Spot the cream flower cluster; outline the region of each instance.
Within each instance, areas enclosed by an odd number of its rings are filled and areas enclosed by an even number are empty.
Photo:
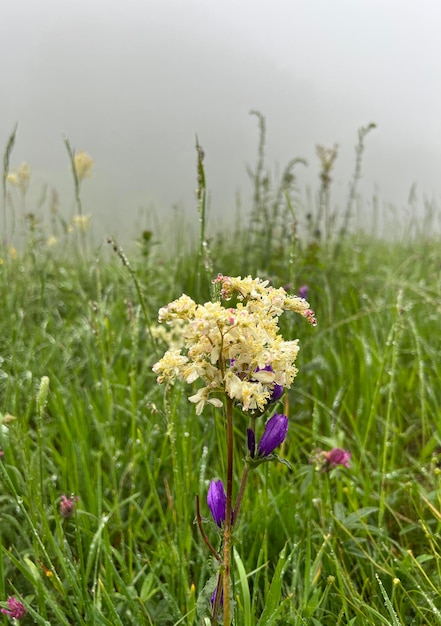
[[[84,178],[93,176],[93,171],[94,161],[92,157],[84,151],[80,151],[74,155],[74,165],[79,184]]]
[[[31,171],[30,167],[26,162],[22,162],[19,168],[15,168],[8,173],[6,178],[7,182],[14,186],[19,188],[23,195],[25,195],[28,188],[31,175]]]
[[[212,282],[219,287],[221,297],[227,302],[235,297],[236,307],[223,306],[220,302],[208,302],[200,306],[185,294],[159,311],[159,321],[173,325],[177,323],[182,324],[182,350],[170,349],[153,367],[158,383],[173,382],[176,378],[191,384],[200,378],[204,384],[189,400],[196,404],[196,413],[200,415],[207,402],[217,407],[222,406],[222,395],[226,394],[241,405],[244,411],[264,411],[276,384],[288,389],[298,371],[294,364],[299,350],[298,340],[284,341],[279,333],[278,318],[285,310],[297,312],[315,326],[316,321],[308,303],[304,299],[288,295],[283,288],[276,289],[258,278],[227,277],[220,275]]]

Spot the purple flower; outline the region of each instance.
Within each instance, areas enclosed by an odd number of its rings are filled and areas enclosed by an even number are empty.
[[[208,489],[207,502],[214,520],[220,528],[226,517],[226,496],[222,480],[212,480]]]
[[[247,443],[251,458],[255,458],[255,452],[256,444],[255,433],[251,428],[247,428]]]
[[[217,587],[212,594],[210,598],[211,605],[214,606],[216,600],[217,594]],[[223,606],[223,588],[221,589],[220,600],[220,606]]]
[[[269,400],[270,403],[274,403],[280,399],[283,394],[284,390],[283,386],[279,385],[280,384],[275,383],[273,389],[272,394]]]
[[[349,468],[350,464],[351,453],[350,452],[340,448],[334,448],[326,452],[325,450],[318,449],[315,454],[310,460],[310,462],[315,464],[317,470],[323,472],[327,472],[333,467],[340,465]]]
[[[308,294],[309,290],[309,286],[305,284],[300,287],[299,288],[297,294],[300,298],[307,299]]]
[[[78,496],[74,496],[68,497],[64,494],[62,494],[59,509],[61,515],[66,518],[70,517],[74,514],[76,502],[79,500]]]
[[[341,465],[347,468],[351,467],[350,466],[350,462],[351,454],[350,452],[340,448],[334,448],[324,454],[325,459],[328,464],[334,466]]]
[[[258,451],[257,449],[258,456],[268,456],[285,440],[288,429],[288,419],[285,415],[276,413],[266,423],[264,432],[258,444]]]
[[[8,598],[7,602],[8,606],[8,609],[1,608],[0,612],[14,619],[20,620],[25,616],[27,612],[23,604],[15,596]]]
[[[268,401],[270,403],[274,403],[280,399],[283,394],[284,390],[283,386],[280,385],[276,383],[274,383],[272,393]],[[267,365],[263,368],[261,368],[257,367],[255,371],[257,372],[262,371],[266,371],[273,372],[273,369],[271,365]]]

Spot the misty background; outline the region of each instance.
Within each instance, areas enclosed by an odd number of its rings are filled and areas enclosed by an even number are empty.
[[[245,168],[256,163],[258,142],[257,119],[248,112],[257,108],[267,119],[266,165],[274,172],[281,170],[293,156],[308,159],[309,167],[296,167],[298,190],[319,186],[316,144],[340,146],[333,177],[332,202],[344,205],[354,167],[354,148],[359,128],[373,122],[378,126],[367,137],[359,192],[368,212],[375,194],[383,206],[394,205],[398,219],[409,218],[409,194],[413,184],[421,208],[425,199],[439,203],[441,162],[441,4],[436,0],[411,1],[401,0],[177,0],[38,0],[16,0],[0,5],[0,49],[2,64],[0,95],[0,139],[2,152],[16,121],[19,129],[10,165],[27,161],[33,169],[29,198],[39,198],[46,183],[60,193],[60,211],[69,216],[74,210],[71,173],[62,135],[66,134],[75,150],[86,150],[95,160],[94,177],[82,183],[83,212],[92,214],[96,233],[135,237],[139,228],[148,225],[143,216],[152,208],[160,215],[171,215],[173,206],[196,221],[196,134],[204,151],[211,221],[235,215],[238,196],[244,216],[251,210],[252,188]]]

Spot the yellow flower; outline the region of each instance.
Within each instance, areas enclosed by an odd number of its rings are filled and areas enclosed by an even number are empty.
[[[31,172],[30,166],[26,162],[22,162],[19,168],[15,168],[10,171],[7,176],[6,180],[15,187],[19,188],[23,195],[26,194],[29,184]]]
[[[89,215],[87,216],[77,215],[72,218],[73,225],[83,232],[86,232],[88,229],[90,224],[91,216]]]
[[[47,242],[47,244],[50,248],[51,247],[57,244],[58,240],[54,235],[52,235],[48,238]]]
[[[80,151],[74,155],[74,164],[77,177],[80,183],[84,178],[93,176],[93,169],[94,161],[92,157],[84,151]]]

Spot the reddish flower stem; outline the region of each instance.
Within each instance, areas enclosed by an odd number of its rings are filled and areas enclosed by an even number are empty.
[[[224,626],[230,626],[231,622],[230,592],[231,574],[231,553],[232,543],[231,539],[232,517],[232,499],[233,477],[233,401],[227,396],[226,400],[227,442],[227,473],[226,496],[226,516],[224,526],[223,562],[224,568],[223,585],[224,615]]]

